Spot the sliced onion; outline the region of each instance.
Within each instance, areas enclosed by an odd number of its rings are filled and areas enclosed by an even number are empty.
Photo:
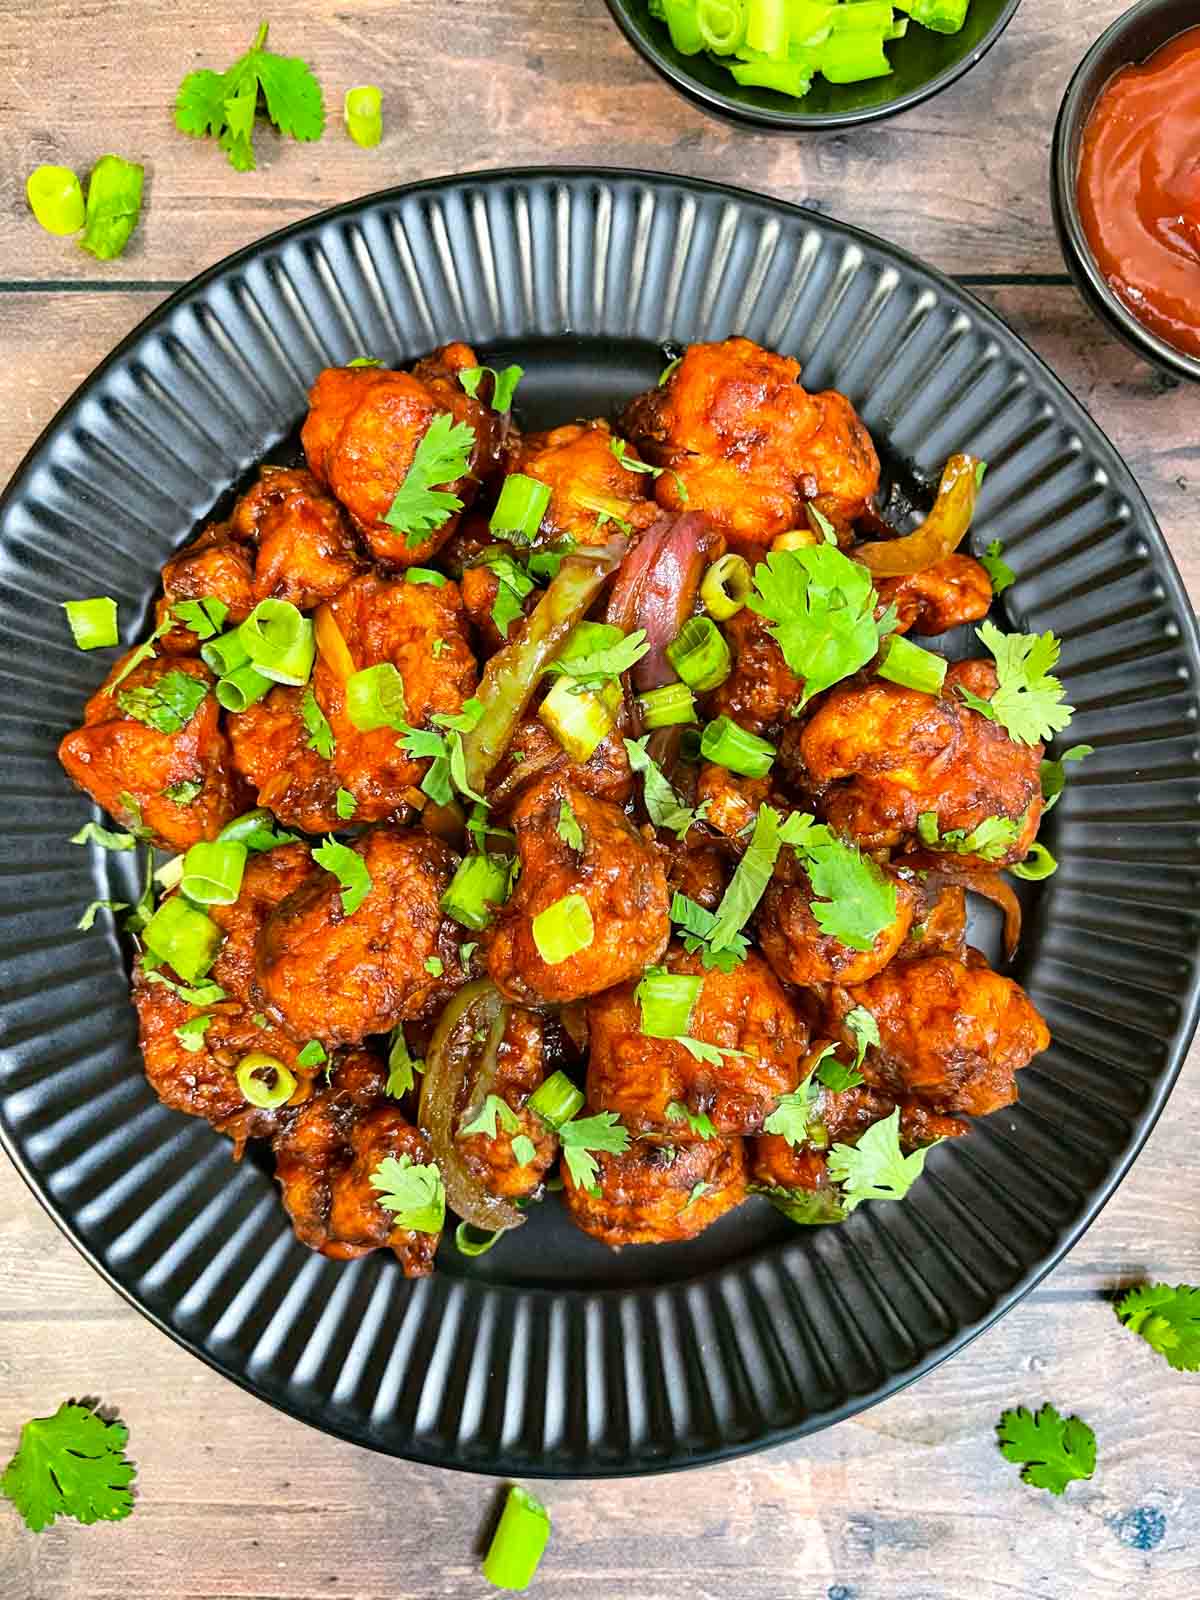
[[[999,871],[962,862],[950,855],[917,852],[900,858],[896,864],[919,871],[926,871],[958,883],[996,904],[1004,913],[1004,947],[1006,960],[1011,961],[1016,954],[1022,930],[1022,910],[1020,902],[1010,883],[1000,875]]]
[[[662,514],[629,552],[618,571],[606,614],[608,620],[627,632],[644,628],[650,649],[631,671],[632,686],[639,691],[657,688],[678,678],[666,658],[666,647],[672,643],[695,608],[697,594],[709,560],[723,545],[723,537],[704,512],[690,512],[679,515]]]

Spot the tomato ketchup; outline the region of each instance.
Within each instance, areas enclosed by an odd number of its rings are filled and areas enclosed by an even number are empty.
[[[1143,325],[1182,352],[1200,358],[1200,27],[1179,35],[1142,65],[1124,69],[1112,79],[1096,104],[1084,133],[1079,178],[1079,200],[1084,228],[1094,256],[1110,287]]]

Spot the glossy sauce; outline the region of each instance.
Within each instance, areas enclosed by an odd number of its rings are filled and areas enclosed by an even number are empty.
[[[1200,358],[1200,28],[1192,28],[1160,50],[1143,65],[1121,70],[1101,95],[1085,130],[1080,164],[1079,199],[1084,227],[1097,263],[1112,289],[1143,325],[1182,352]]]

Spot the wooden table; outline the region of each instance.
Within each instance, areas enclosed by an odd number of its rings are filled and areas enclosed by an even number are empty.
[[[1074,64],[1125,0],[1030,0],[984,66],[928,106],[862,132],[788,139],[730,131],[693,110],[641,66],[596,0],[362,0],[354,6],[275,0],[271,41],[314,62],[335,108],[347,86],[370,80],[384,87],[388,131],[378,150],[358,151],[335,123],[320,144],[297,146],[260,131],[261,170],[239,177],[213,148],[175,134],[170,109],[179,76],[199,64],[223,68],[248,45],[258,14],[199,0],[86,7],[60,0],[7,0],[0,15],[0,483],[66,397],[120,338],[183,280],[263,233],[389,183],[493,165],[550,162],[633,165],[721,179],[778,194],[880,232],[957,276],[1004,316],[1062,376],[1121,449],[1145,489],[1196,601],[1200,596],[1200,391],[1163,378],[1125,354],[1083,308],[1062,270],[1047,200],[1048,146],[1054,115]],[[1179,1375],[1118,1328],[1104,1300],[1114,1288],[1145,1276],[1200,1282],[1200,1089],[1192,1062],[1159,1129],[1106,1213],[1060,1268],[1005,1321],[915,1388],[818,1438],[680,1478],[545,1487],[556,1530],[535,1593],[546,1600],[1025,1600],[1179,1599],[1200,1593],[1200,1378]],[[489,1481],[395,1463],[303,1428],[222,1381],[151,1328],[88,1269],[4,1162],[0,1166],[0,1460],[26,1417],[51,1411],[62,1397],[98,1391],[131,1423],[141,1500],[131,1522],[88,1529],[66,1522],[35,1538],[0,1506],[0,1593],[8,1600],[427,1599],[484,1595],[477,1550],[497,1493]],[[108,149],[146,162],[147,202],[137,236],[121,261],[100,264],[33,226],[23,199],[24,174],[40,161],[61,161],[83,172]],[[995,1449],[991,1429],[1004,1406],[1048,1399],[1091,1420],[1101,1446],[1098,1476],[1059,1501],[1023,1487]]]

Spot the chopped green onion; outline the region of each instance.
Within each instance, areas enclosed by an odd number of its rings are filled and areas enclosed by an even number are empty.
[[[1012,865],[1007,869],[1015,876],[1026,881],[1037,882],[1043,881],[1054,875],[1058,867],[1058,863],[1047,847],[1039,842],[1035,842],[1031,847],[1029,853],[1023,862]]]
[[[803,98],[810,90],[815,70],[814,65],[802,60],[785,60],[773,61],[762,59],[731,63],[729,71],[740,86],[765,88],[797,98]]]
[[[675,975],[665,972],[653,972],[645,975],[637,986],[636,997],[641,1008],[642,1032],[649,1037],[671,1039],[688,1034],[693,1011],[703,985],[702,976]]]
[[[405,571],[405,578],[407,582],[419,585],[428,585],[436,587],[444,587],[447,581],[446,577],[436,570],[422,567],[411,567]]]
[[[158,884],[164,892],[178,887],[182,881],[185,857],[181,853],[170,858],[153,873],[154,882]]]
[[[482,1566],[483,1577],[496,1588],[518,1591],[526,1589],[535,1575],[550,1534],[550,1520],[546,1509],[522,1488],[513,1484],[509,1490],[501,1518]]]
[[[718,621],[728,620],[743,609],[753,589],[753,580],[750,565],[740,556],[731,553],[722,556],[707,569],[701,585],[701,597],[709,614]]]
[[[780,56],[786,49],[788,37],[787,0],[748,0],[745,24],[745,38],[747,47],[767,57]]]
[[[913,643],[901,635],[892,634],[883,642],[876,671],[879,676],[903,687],[937,696],[942,689],[947,669],[947,661],[942,657]]]
[[[57,236],[65,236],[76,232],[83,226],[85,218],[84,198],[79,180],[74,172],[63,166],[45,164],[36,167],[26,180],[26,192],[29,205],[39,225],[48,232]]]
[[[622,692],[619,682],[608,682],[597,690],[582,689],[568,676],[560,676],[538,708],[538,716],[570,758],[578,764],[584,764],[615,727],[622,702]]]
[[[533,919],[532,930],[534,942],[539,954],[547,966],[555,966],[592,945],[595,931],[591,908],[582,894],[572,893],[559,899]]]
[[[214,691],[219,704],[226,710],[234,714],[243,712],[251,705],[262,699],[274,686],[274,681],[247,661],[219,680]]]
[[[112,646],[118,643],[117,602],[109,597],[98,597],[90,599],[62,602],[77,647],[83,651]]]
[[[362,733],[383,727],[401,730],[406,726],[407,712],[403,678],[390,661],[355,672],[346,682],[346,713],[353,726]]]
[[[718,54],[732,54],[742,43],[745,37],[746,18],[743,0],[697,0],[696,8],[698,29],[707,49]]]
[[[203,661],[219,678],[227,677],[251,660],[236,628],[202,645],[200,653]]]
[[[511,1147],[514,1159],[522,1167],[527,1166],[535,1160],[537,1153],[536,1145],[527,1135],[518,1134],[511,1140]]]
[[[162,792],[164,797],[174,804],[184,807],[192,805],[203,789],[203,783],[199,781],[190,779],[185,779],[167,786]]]
[[[776,754],[775,747],[767,741],[739,727],[725,715],[711,722],[704,729],[701,740],[701,753],[704,759],[719,764],[740,775],[752,778],[765,777],[770,770]]]
[[[677,637],[666,649],[667,657],[680,678],[695,691],[703,692],[716,688],[727,679],[732,669],[731,654],[727,643],[710,617],[693,617],[686,623]]]
[[[698,55],[705,47],[703,36],[700,31],[695,10],[695,0],[659,0],[662,16],[668,26],[673,46],[683,55]]]
[[[370,148],[378,145],[382,137],[382,92],[377,86],[362,86],[347,90],[344,99],[344,121],[346,129],[353,141],[362,148]]]
[[[144,173],[143,167],[112,154],[101,156],[89,175],[86,205],[85,231],[79,245],[101,260],[113,259],[121,254],[137,222],[141,207]]]
[[[551,497],[550,486],[532,477],[514,472],[505,478],[489,523],[490,530],[496,537],[530,542],[536,537]]]
[[[251,662],[260,673],[276,682],[291,685],[302,685],[308,681],[315,656],[314,624],[289,602],[272,597],[259,602],[237,631]]]
[[[890,75],[893,69],[883,48],[884,35],[863,29],[835,31],[822,47],[820,57],[820,71],[829,82],[837,84],[856,83]],[[834,14],[855,10],[856,6],[838,6]]]
[[[499,371],[487,366],[479,366],[460,370],[458,376],[464,390],[470,397],[476,398],[480,384],[485,375],[491,375],[493,382],[491,406],[497,413],[506,414],[511,410],[516,389],[525,370],[515,363]]]
[[[476,1228],[471,1224],[460,1221],[455,1233],[455,1245],[460,1254],[469,1257],[476,1257],[487,1253],[500,1239],[504,1230],[489,1232]]]
[[[243,844],[232,842],[211,842],[201,841],[191,847],[184,857],[181,890],[187,898],[199,905],[232,904],[237,901],[248,852]]]
[[[698,721],[693,691],[685,683],[675,683],[656,689],[647,691],[638,701],[643,725],[648,730]]]
[[[551,1128],[556,1130],[572,1119],[585,1103],[585,1096],[562,1071],[556,1071],[536,1089],[527,1102],[527,1107]]]
[[[218,833],[218,841],[224,843],[236,843],[244,845],[248,851],[256,852],[269,850],[296,841],[297,835],[280,829],[272,813],[263,806],[235,818]]]
[[[482,930],[491,924],[495,909],[506,901],[511,889],[513,863],[502,856],[475,852],[463,858],[440,902],[441,909],[458,923],[474,930]]]
[[[297,1083],[295,1076],[281,1060],[261,1051],[252,1051],[241,1059],[236,1070],[236,1081],[244,1097],[250,1104],[263,1109],[274,1109],[286,1103],[295,1091]]]
[[[196,982],[206,975],[214,960],[222,938],[221,931],[206,914],[178,894],[164,901],[141,931],[144,945],[188,982]]]

